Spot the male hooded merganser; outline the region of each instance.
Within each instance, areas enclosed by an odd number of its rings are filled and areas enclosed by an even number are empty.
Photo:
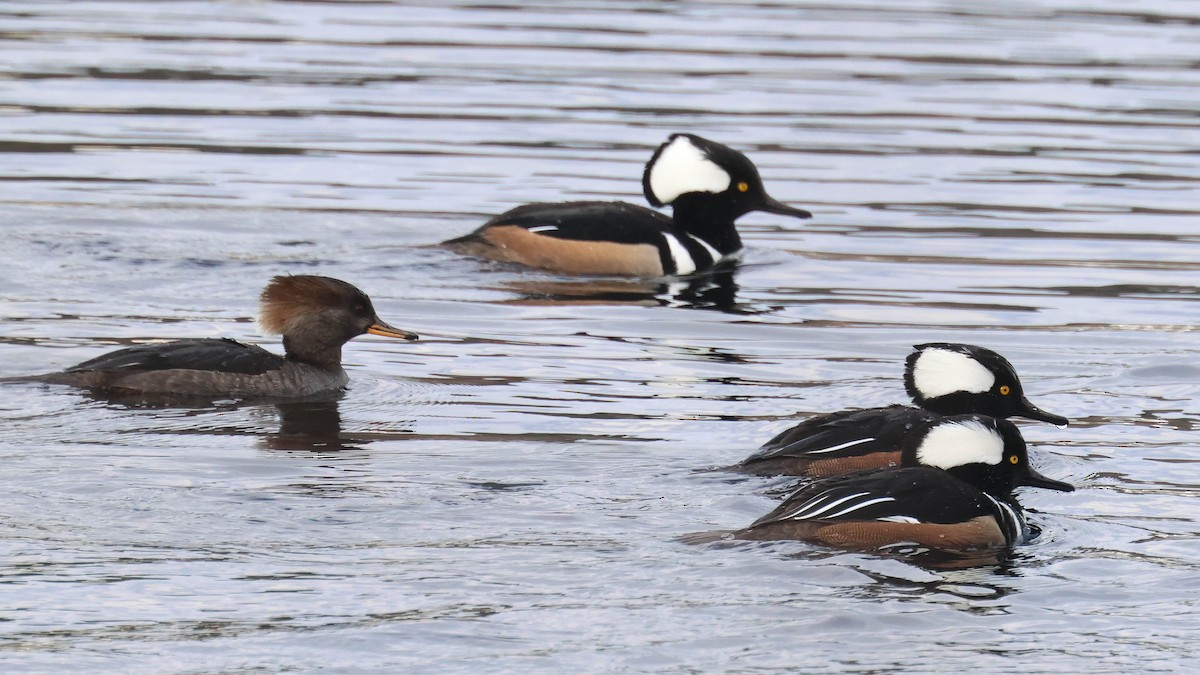
[[[1044,477],[1029,466],[1026,445],[1015,425],[1005,420],[974,414],[931,419],[905,440],[903,467],[857,473],[824,479],[803,487],[772,512],[734,534],[735,538],[760,540],[797,539],[845,548],[865,550],[908,544],[944,551],[994,549],[1019,543],[1029,536],[1021,508],[1011,493],[1020,485],[1070,492],[1072,485]]]
[[[917,425],[939,416],[974,413],[1003,418],[1017,416],[1064,426],[1069,419],[1043,411],[1027,400],[1015,369],[1005,358],[991,350],[973,345],[950,343],[929,343],[914,346],[915,351],[906,358],[905,387],[917,407],[898,405],[878,408],[842,411],[811,418],[777,435],[739,465],[740,470],[763,475],[798,475],[812,477],[832,476],[858,470],[899,465],[901,440]]]
[[[674,134],[654,152],[643,173],[643,190],[648,201],[655,207],[672,205],[674,218],[646,208],[623,202],[599,202],[591,201],[527,204],[495,217],[472,233],[443,243],[446,247],[463,254],[569,274],[650,277],[691,274],[738,258],[743,247],[733,221],[746,213],[757,211],[810,219],[810,212],[783,204],[767,195],[756,167],[745,155],[721,144],[690,134]]]
[[[324,276],[275,276],[260,295],[260,323],[266,331],[283,335],[284,356],[228,339],[190,339],[131,347],[108,353],[59,372],[24,379],[116,392],[136,392],[161,395],[297,397],[343,388],[349,380],[341,365],[341,348],[348,340],[365,333],[408,340],[418,339],[416,334],[392,327],[378,318],[369,298],[352,284]]]

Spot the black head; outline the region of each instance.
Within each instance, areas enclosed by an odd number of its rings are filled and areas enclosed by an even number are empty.
[[[788,206],[770,197],[766,192],[756,167],[745,155],[726,146],[691,134],[673,134],[655,152],[647,164],[643,176],[643,187],[646,198],[654,206],[674,205],[678,208],[678,201],[684,198],[703,201],[705,207],[719,210],[722,217],[732,220],[751,211],[760,211],[802,218],[811,218],[809,211]]]
[[[1069,492],[1075,490],[1070,484],[1050,479],[1036,472],[1029,464],[1026,444],[1017,427],[1008,421],[977,414],[968,414],[933,419],[906,437],[902,449],[902,463],[907,466],[929,466],[942,469],[991,494],[1004,497],[1020,486],[1030,486]]]
[[[260,323],[267,332],[282,334],[286,352],[290,357],[324,366],[340,366],[340,347],[352,338],[366,333],[408,340],[418,339],[416,334],[393,327],[379,319],[369,298],[355,286],[340,280],[323,276],[298,275],[274,277],[260,295]]]
[[[976,412],[1003,418],[1018,416],[1059,425],[1068,425],[1069,419],[1041,410],[1028,401],[1024,394],[1022,385],[1012,365],[1002,356],[992,350],[972,345],[953,343],[929,343],[914,346],[915,351],[907,357],[904,379],[906,390],[918,406],[940,414],[949,415]]]

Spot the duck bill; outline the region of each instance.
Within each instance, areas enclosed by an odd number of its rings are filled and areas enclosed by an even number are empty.
[[[1066,492],[1071,492],[1075,490],[1074,486],[1068,483],[1051,479],[1042,475],[1029,467],[1027,474],[1023,476],[1019,479],[1019,485],[1033,487],[1048,489]]]
[[[1050,423],[1059,426],[1067,426],[1069,422],[1067,418],[1044,411],[1034,405],[1025,398],[1022,398],[1016,414],[1029,419]]]
[[[373,335],[408,340],[416,340],[419,336],[415,333],[396,328],[377,318],[368,328],[366,332]]]
[[[768,196],[764,195],[764,199],[756,209],[763,212],[806,219],[811,218],[812,214],[808,211],[802,209],[791,207]]]

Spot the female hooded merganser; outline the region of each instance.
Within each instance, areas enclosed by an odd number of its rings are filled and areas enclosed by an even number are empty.
[[[865,550],[908,544],[944,551],[962,551],[1000,548],[1024,541],[1029,534],[1021,508],[1011,493],[1020,485],[1071,492],[1074,486],[1044,477],[1029,467],[1026,445],[1017,428],[1007,421],[974,414],[933,419],[905,439],[903,467],[858,473],[821,480],[801,488],[776,509],[735,534],[735,538],[759,540],[800,539],[838,547]]]
[[[368,296],[351,284],[325,276],[275,276],[260,295],[260,323],[266,331],[283,335],[284,356],[228,339],[188,339],[159,344],[142,345],[114,351],[59,372],[26,379],[106,391],[169,395],[292,397],[307,396],[344,387],[349,379],[341,364],[341,348],[348,340],[365,333],[408,340],[418,339],[416,334],[392,327],[378,318]]]
[[[903,439],[917,425],[940,416],[973,413],[1003,418],[1017,416],[1064,426],[1069,419],[1043,411],[1027,400],[1015,369],[1005,358],[991,350],[973,345],[950,343],[929,343],[914,346],[915,351],[907,357],[904,378],[905,388],[918,408],[900,405],[860,410],[847,410],[811,418],[777,435],[739,465],[740,470],[765,475],[833,476],[862,469],[898,466],[901,459],[900,447]]]
[[[654,152],[643,173],[643,191],[653,207],[673,206],[674,219],[653,210],[623,202],[593,202],[538,203],[521,206],[493,218],[471,234],[442,243],[446,247],[463,254],[569,274],[650,277],[691,274],[738,258],[743,247],[733,221],[746,213],[757,211],[810,219],[811,213],[785,205],[767,194],[755,165],[744,155],[728,147],[691,134],[674,134]]]

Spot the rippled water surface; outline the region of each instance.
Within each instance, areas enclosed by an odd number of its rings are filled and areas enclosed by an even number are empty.
[[[370,293],[383,319],[423,335],[415,344],[364,337],[346,347],[352,386],[339,400],[282,405],[221,401],[184,407],[98,399],[70,389],[23,384],[0,385],[0,662],[4,672],[270,672],[333,669],[395,672],[1178,671],[1194,668],[1200,596],[1198,313],[1200,137],[1200,7],[1166,0],[1025,0],[1013,2],[593,2],[4,2],[0,16],[0,377],[56,370],[135,340],[222,335],[279,348],[253,324],[256,293],[274,273],[320,273],[347,279]],[[1021,497],[1043,535],[998,562],[959,569],[791,543],[695,548],[675,541],[689,531],[742,527],[777,504],[781,482],[718,471],[809,413],[903,401],[901,362],[914,342],[961,341],[991,346],[1015,362],[1035,403],[1074,420],[1068,428],[1024,425],[1039,470],[1080,487],[1072,494],[1025,490]],[[775,197],[816,213],[808,222],[754,213],[739,223],[749,253],[733,277],[687,284],[571,279],[484,263],[422,246],[470,231],[488,216],[524,202],[608,198],[640,202],[640,170],[653,149],[671,132],[692,131],[747,152]]]

